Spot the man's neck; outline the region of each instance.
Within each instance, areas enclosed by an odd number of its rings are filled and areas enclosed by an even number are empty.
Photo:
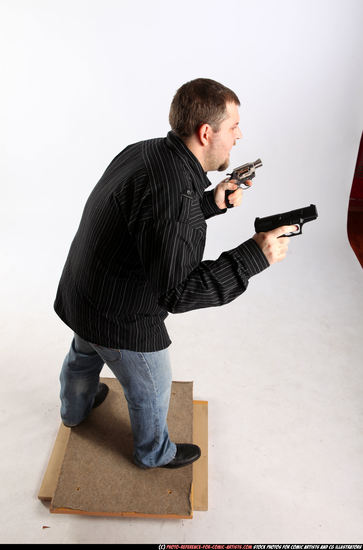
[[[195,137],[196,136],[192,136],[188,138],[182,138],[182,140],[186,146],[193,154],[198,160],[203,168],[204,172],[208,172],[207,171],[205,164],[204,152],[203,148],[199,145]]]

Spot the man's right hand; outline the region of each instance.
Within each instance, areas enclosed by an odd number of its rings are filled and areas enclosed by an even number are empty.
[[[295,232],[298,228],[294,225],[290,226],[282,226],[267,232],[256,233],[253,238],[257,243],[266,257],[270,265],[284,259],[288,249],[289,237],[284,237],[278,238],[279,236],[293,232]]]

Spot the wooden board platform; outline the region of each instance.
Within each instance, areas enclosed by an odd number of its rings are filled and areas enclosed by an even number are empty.
[[[74,513],[90,515],[106,515],[148,517],[191,518],[194,510],[208,510],[208,403],[204,401],[192,401],[192,382],[173,382],[168,424],[171,437],[174,441],[195,442],[202,448],[202,457],[191,466],[175,470],[162,469],[142,470],[132,464],[132,438],[127,408],[121,387],[115,378],[102,378],[110,387],[109,395],[103,404],[92,412],[86,421],[72,430],[61,425],[53,449],[38,496],[42,501],[51,501],[51,512],[56,513]],[[189,398],[189,408],[185,406]]]

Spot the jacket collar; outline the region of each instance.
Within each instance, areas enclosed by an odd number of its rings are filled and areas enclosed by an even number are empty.
[[[205,189],[211,185],[211,183],[203,169],[199,161],[196,157],[180,138],[173,131],[169,131],[166,137],[166,143],[181,159],[187,167],[189,172],[191,171],[193,176],[194,176],[193,181],[200,196],[202,196]]]

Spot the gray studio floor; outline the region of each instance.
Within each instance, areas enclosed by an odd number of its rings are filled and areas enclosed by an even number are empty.
[[[274,287],[280,294],[279,308],[268,308],[268,294],[262,284],[263,273],[254,282],[246,294],[229,306],[169,317],[168,324],[174,343],[170,349],[174,371],[174,380],[194,380],[194,398],[209,401],[209,512],[196,512],[192,520],[171,520],[87,517],[50,514],[49,507],[36,498],[59,425],[58,374],[71,334],[44,303],[37,312],[26,312],[15,320],[8,311],[8,321],[2,328],[7,340],[2,353],[4,365],[1,389],[2,479],[1,502],[1,542],[56,543],[250,543],[359,543],[363,535],[363,506],[362,483],[363,467],[362,396],[362,270],[348,246],[339,253],[342,260],[339,274],[334,272],[327,252],[325,268],[305,274],[306,288],[296,274],[295,289],[286,282],[292,279],[297,259],[291,251],[290,266],[281,264],[268,274]],[[101,375],[111,376],[106,367]]]

